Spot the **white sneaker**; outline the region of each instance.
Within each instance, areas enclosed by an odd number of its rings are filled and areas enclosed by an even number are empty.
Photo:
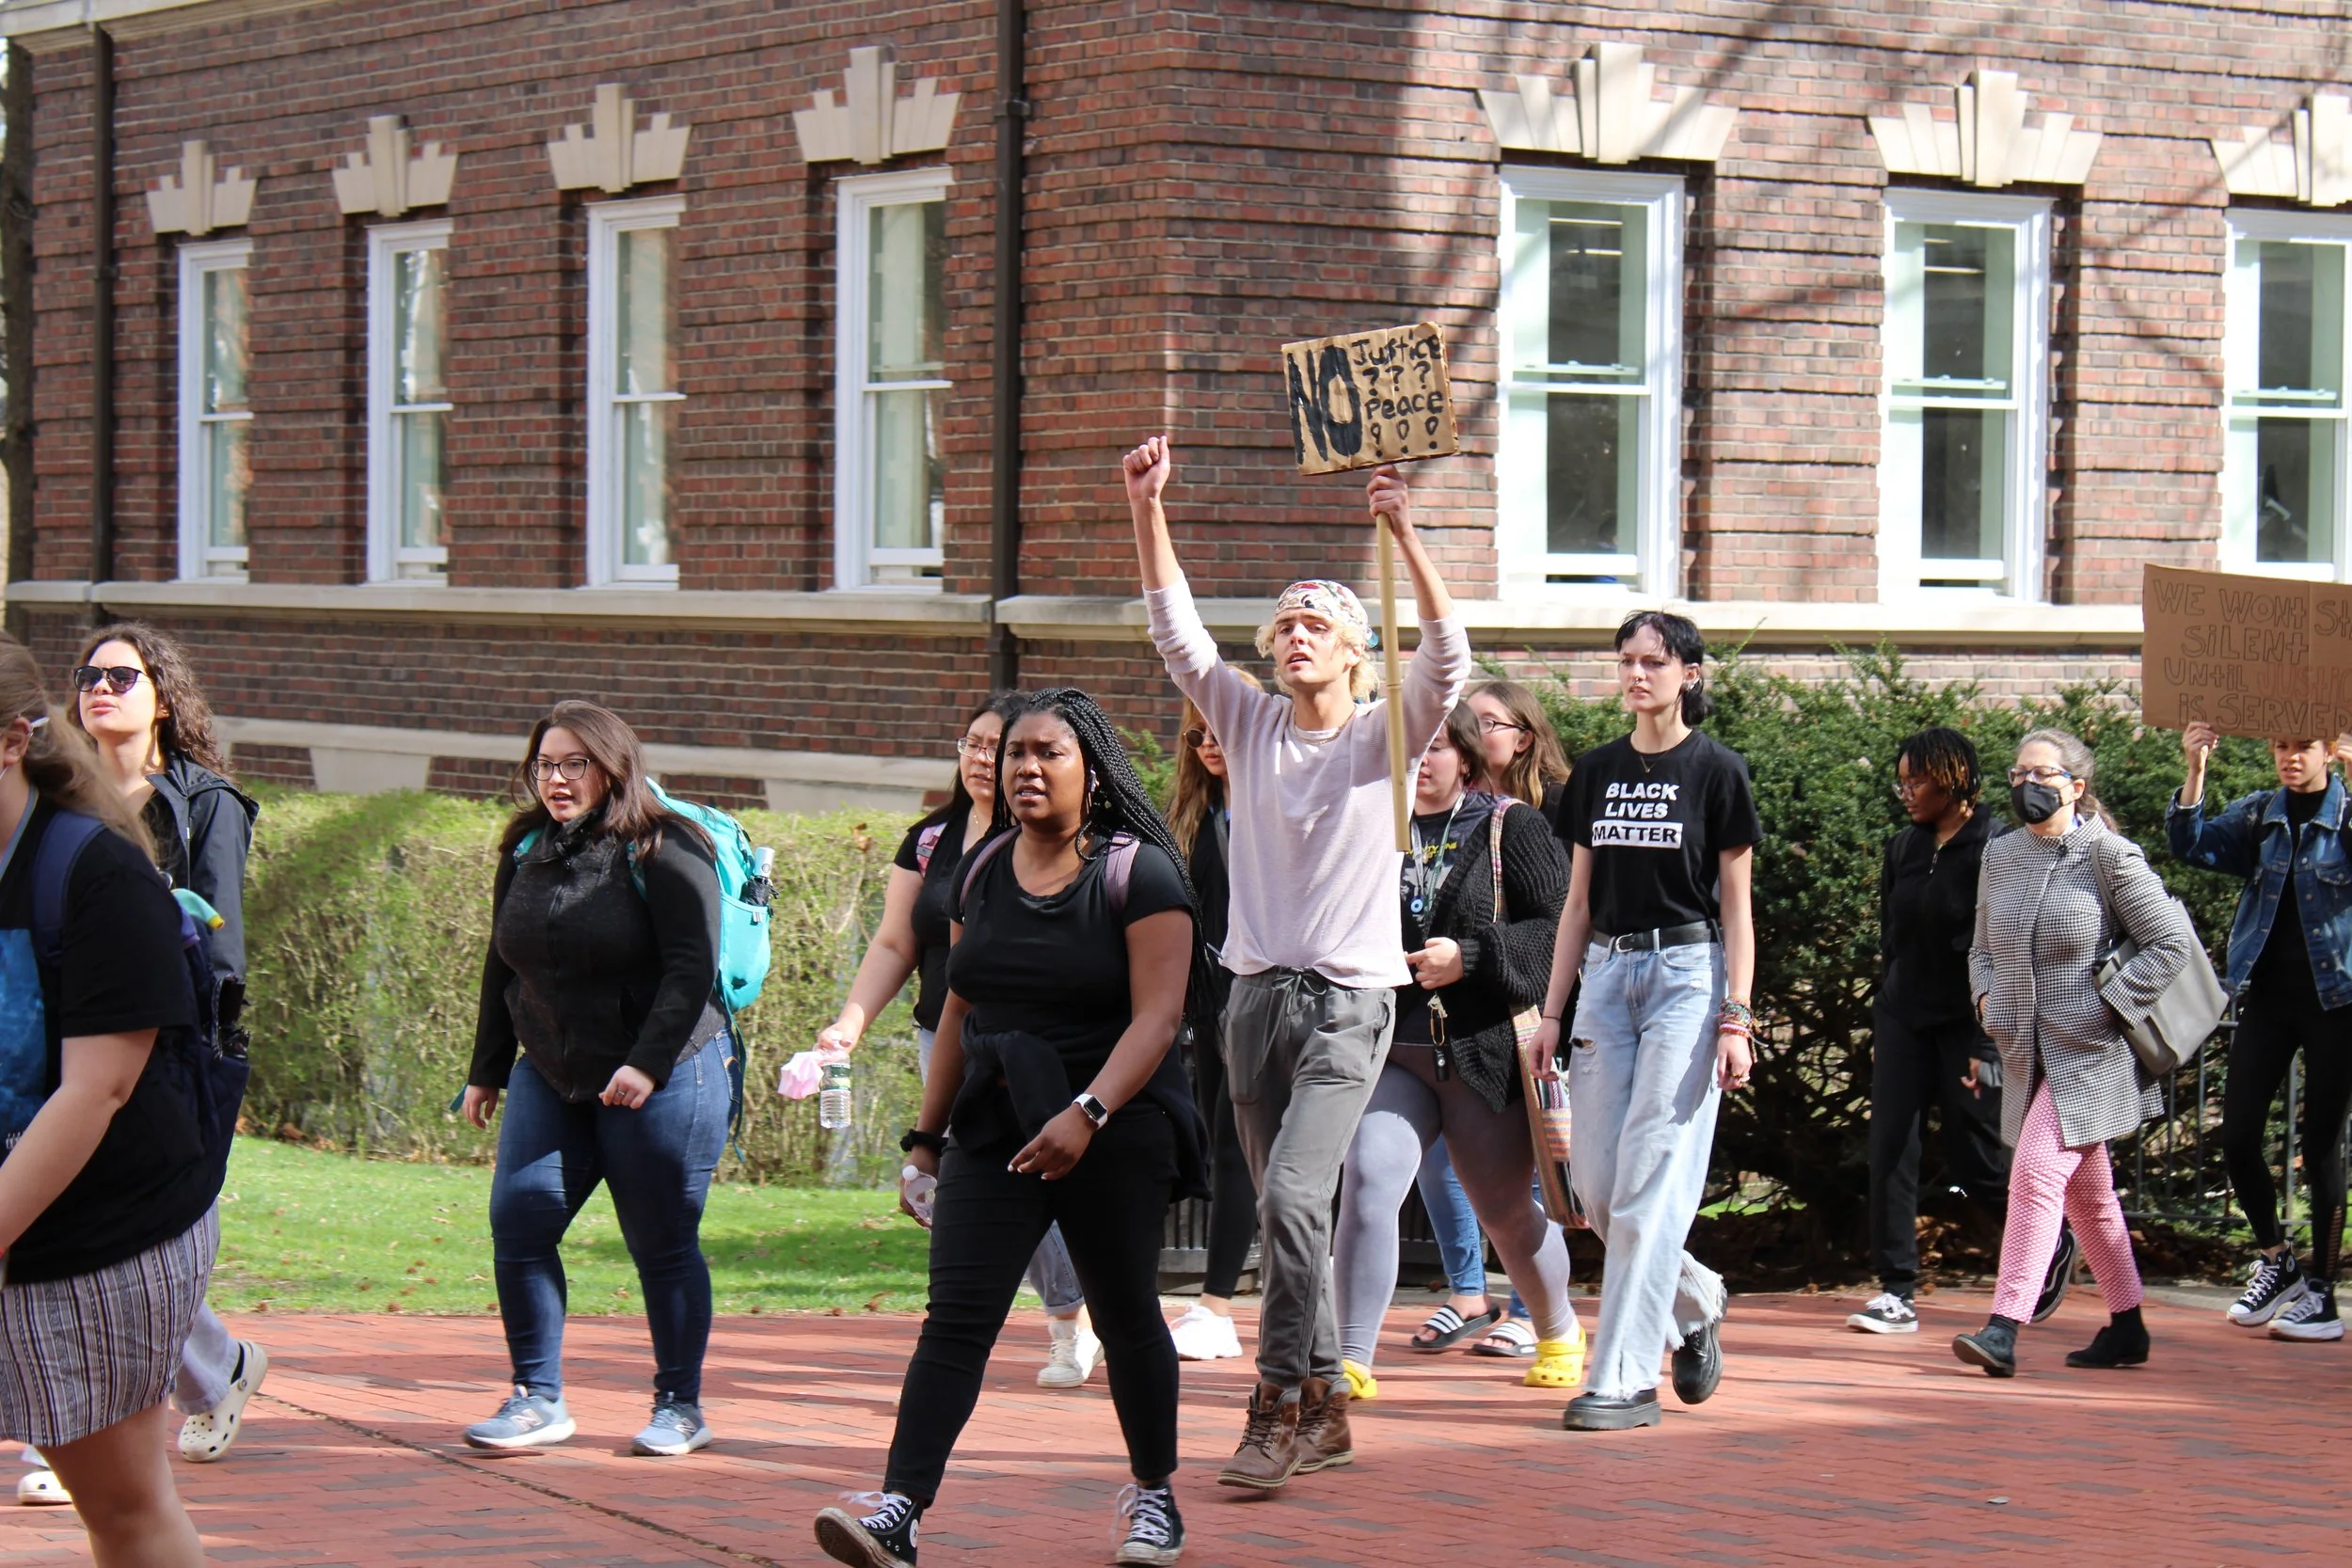
[[[181,1456],[190,1463],[214,1463],[225,1457],[240,1434],[243,1409],[264,1380],[268,1367],[268,1355],[257,1342],[239,1341],[240,1354],[236,1371],[220,1404],[209,1413],[188,1417],[182,1427],[177,1443]]]
[[[22,1506],[59,1506],[72,1504],[71,1495],[53,1471],[41,1467],[21,1477],[16,1486],[16,1500]]]
[[[1869,1300],[1860,1311],[1849,1316],[1845,1322],[1851,1329],[1877,1334],[1910,1334],[1918,1332],[1918,1320],[1911,1301],[1890,1291],[1883,1291]]]
[[[1169,1325],[1172,1338],[1180,1359],[1199,1361],[1238,1357],[1243,1354],[1235,1326],[1230,1316],[1219,1315],[1196,1303]]]
[[[1102,1345],[1092,1333],[1085,1310],[1071,1318],[1049,1318],[1052,1339],[1048,1361],[1037,1376],[1038,1386],[1056,1389],[1073,1389],[1083,1386],[1102,1358]]]

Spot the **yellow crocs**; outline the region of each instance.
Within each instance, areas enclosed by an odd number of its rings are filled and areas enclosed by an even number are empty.
[[[1569,1338],[1562,1340],[1538,1340],[1534,1359],[1523,1377],[1523,1386],[1551,1389],[1575,1388],[1583,1384],[1587,1339],[1579,1324]]]
[[[1349,1387],[1352,1400],[1359,1402],[1375,1400],[1378,1396],[1378,1382],[1369,1369],[1354,1361],[1343,1358],[1342,1369]]]

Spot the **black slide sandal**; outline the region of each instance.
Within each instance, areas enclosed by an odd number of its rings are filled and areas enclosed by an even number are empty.
[[[1420,1354],[1437,1354],[1450,1349],[1500,1320],[1502,1312],[1491,1307],[1486,1313],[1465,1320],[1450,1304],[1443,1304],[1424,1322],[1420,1332],[1433,1334],[1433,1338],[1424,1340],[1417,1336],[1408,1339],[1407,1348]]]

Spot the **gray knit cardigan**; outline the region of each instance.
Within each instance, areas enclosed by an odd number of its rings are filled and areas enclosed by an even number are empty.
[[[2082,818],[2059,839],[2017,830],[1995,838],[1984,850],[1970,967],[1972,989],[2004,1069],[2003,1135],[2014,1146],[2037,1082],[2047,1079],[2066,1146],[2078,1148],[2130,1134],[2162,1107],[2122,1033],[2122,1022],[2141,1020],[2188,960],[2197,934],[2138,847],[2094,817]],[[2095,960],[2120,925],[2139,949],[2102,995],[2092,977]],[[2104,910],[2095,854],[2104,860],[2114,908]]]

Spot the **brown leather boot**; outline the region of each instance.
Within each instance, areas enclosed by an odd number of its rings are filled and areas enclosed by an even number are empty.
[[[1352,1392],[1346,1381],[1327,1382],[1309,1377],[1302,1385],[1296,1424],[1297,1473],[1307,1473],[1351,1464],[1354,1458],[1348,1407]]]
[[[1252,1394],[1242,1442],[1217,1478],[1220,1484],[1248,1488],[1268,1493],[1279,1491],[1299,1467],[1301,1450],[1297,1441],[1300,1402],[1283,1401],[1283,1389],[1270,1382],[1259,1382]]]

